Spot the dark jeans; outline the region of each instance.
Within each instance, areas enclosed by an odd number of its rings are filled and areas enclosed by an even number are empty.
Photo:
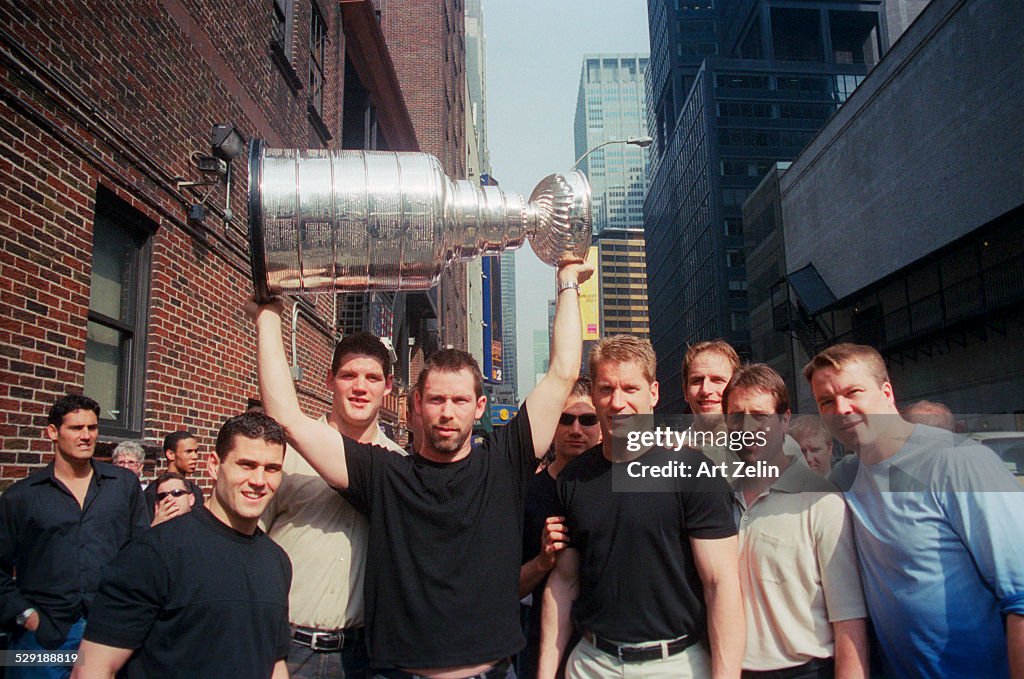
[[[835,674],[834,661],[830,659],[816,659],[802,665],[781,670],[765,671],[742,671],[742,679],[833,679]]]
[[[307,646],[299,644],[293,640],[290,646],[287,664],[290,676],[299,679],[366,679],[369,675],[369,660],[365,644],[361,643],[348,644],[340,651],[325,652],[312,650]]]
[[[4,676],[13,679],[67,679],[71,675],[72,666],[18,666],[16,667],[8,667]],[[12,643],[11,651],[24,651],[45,653],[48,649],[43,648],[37,641],[35,633],[26,631]],[[80,644],[85,626],[85,620],[81,618],[70,628],[66,641],[57,649],[48,650],[73,651],[77,650]]]

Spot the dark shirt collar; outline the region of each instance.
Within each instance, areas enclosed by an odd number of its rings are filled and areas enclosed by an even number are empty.
[[[93,470],[93,478],[97,484],[102,484],[102,478],[116,478],[115,466],[99,462],[94,459],[88,460]],[[28,481],[33,485],[38,485],[44,483],[50,483],[57,484],[58,480],[55,474],[55,462],[51,461],[47,466],[43,468],[42,473],[34,476]]]

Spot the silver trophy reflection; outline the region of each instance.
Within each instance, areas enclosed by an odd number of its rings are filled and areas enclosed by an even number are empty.
[[[447,177],[436,158],[426,153],[331,150],[268,149],[261,139],[250,143],[249,172],[249,234],[253,279],[257,300],[264,301],[283,293],[383,290],[422,290],[434,286],[449,263],[520,247],[527,238],[538,258],[554,266],[566,259],[586,259],[591,239],[590,187],[581,171],[550,175],[540,182],[527,201],[518,194]]]

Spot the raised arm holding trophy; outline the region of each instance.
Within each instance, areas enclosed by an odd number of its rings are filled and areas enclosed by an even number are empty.
[[[365,639],[375,677],[512,677],[508,659],[524,645],[519,626],[518,579],[525,486],[536,466],[535,452],[548,449],[564,403],[578,375],[581,358],[579,287],[594,271],[585,261],[591,232],[589,187],[583,174],[552,175],[541,182],[528,201],[494,187],[446,178],[437,159],[421,153],[267,150],[257,141],[250,146],[250,235],[256,300],[246,307],[257,328],[258,377],[265,411],[282,424],[289,442],[318,474],[369,521],[365,592]],[[303,414],[293,387],[282,339],[280,294],[428,289],[451,262],[520,246],[527,238],[540,259],[557,266],[557,298],[550,367],[513,419],[475,449],[470,440],[473,422],[484,414],[486,403],[478,361],[464,351],[446,348],[429,355],[416,383],[413,402],[424,423],[424,441],[408,457],[349,437]]]

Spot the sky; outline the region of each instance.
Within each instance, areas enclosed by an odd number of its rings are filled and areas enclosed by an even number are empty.
[[[570,170],[574,160],[573,126],[583,54],[599,53],[649,53],[646,0],[482,0],[487,66],[487,131],[492,173],[504,190],[516,191],[528,197],[537,183],[548,174]],[[537,259],[527,244],[516,253],[517,277],[517,320],[519,397],[524,399],[533,383],[533,330],[547,327],[547,300],[554,298],[555,270]]]

